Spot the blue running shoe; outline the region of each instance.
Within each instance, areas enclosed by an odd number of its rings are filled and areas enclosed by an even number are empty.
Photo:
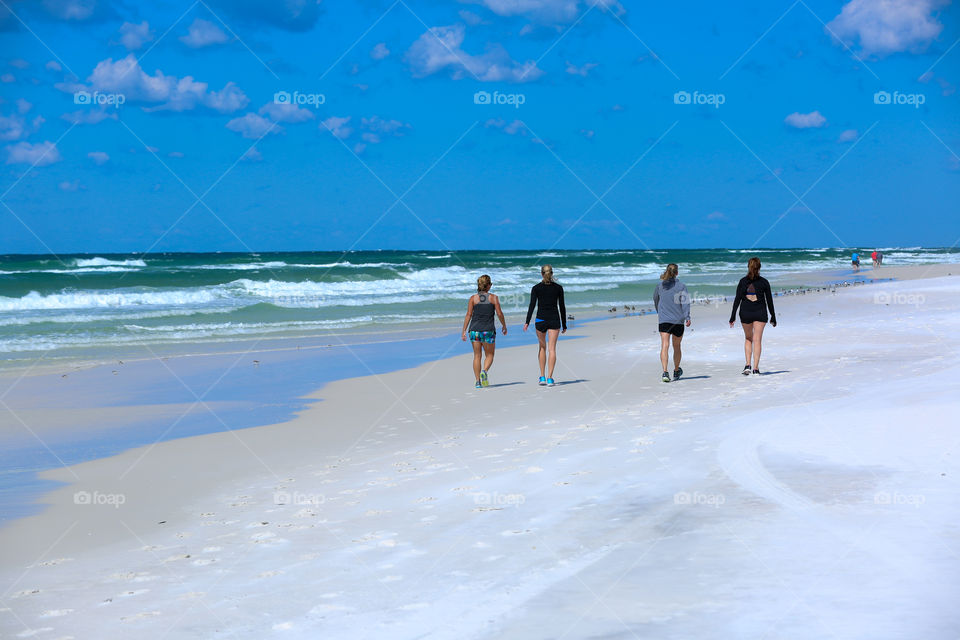
[[[480,381],[477,381],[475,384],[475,389],[482,389],[482,385]]]
[[[538,383],[540,386],[544,386],[547,385],[547,381],[546,377],[542,376],[539,379]]]
[[[556,383],[555,382],[553,378],[547,378],[546,383],[547,386],[555,386]]]

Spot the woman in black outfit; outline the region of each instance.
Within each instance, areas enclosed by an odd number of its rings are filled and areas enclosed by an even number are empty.
[[[759,274],[761,263],[758,257],[751,257],[748,262],[748,274],[739,281],[729,322],[732,329],[739,306],[739,317],[743,328],[745,339],[744,348],[746,364],[742,371],[743,375],[750,375],[752,362],[752,374],[760,374],[759,367],[763,331],[768,320],[767,309],[769,309],[769,320],[773,327],[777,326],[772,293],[769,282]]]
[[[562,286],[554,280],[552,266],[544,265],[541,269],[542,281],[534,286],[531,291],[531,297],[523,330],[527,331],[535,307],[537,311],[535,327],[539,343],[538,359],[541,373],[538,384],[552,387],[555,383],[553,376],[556,360],[556,347],[559,334],[566,332],[566,311]],[[549,362],[547,355],[549,351]]]

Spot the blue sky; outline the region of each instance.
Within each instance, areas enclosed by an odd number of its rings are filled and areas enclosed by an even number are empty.
[[[220,0],[139,3],[110,0],[8,0],[0,8],[0,217],[0,253],[392,249],[954,245],[960,238],[960,97],[960,8],[944,0],[819,2],[661,3],[642,7],[613,0],[514,0],[355,2]]]

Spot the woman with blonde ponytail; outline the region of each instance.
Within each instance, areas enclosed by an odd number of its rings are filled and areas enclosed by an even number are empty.
[[[541,267],[542,280],[533,287],[523,330],[527,331],[535,309],[537,310],[535,327],[539,345],[538,360],[540,371],[539,386],[555,386],[553,374],[556,363],[556,347],[559,335],[566,332],[566,313],[563,288],[554,278],[552,266],[547,264]]]
[[[462,341],[468,340],[468,330],[474,353],[473,366],[476,381],[475,388],[481,388],[489,385],[488,373],[494,360],[496,329],[494,315],[498,317],[502,326],[502,334],[507,335],[507,327],[498,297],[490,292],[492,285],[491,276],[484,274],[477,279],[477,294],[471,296],[468,302],[468,307],[462,329]],[[486,357],[481,364],[482,355]]]
[[[662,366],[662,382],[670,382],[671,378],[668,372],[669,348],[672,339],[674,354],[674,363],[673,380],[679,380],[683,373],[680,363],[682,355],[681,343],[684,332],[684,326],[689,327],[691,323],[690,306],[690,297],[685,285],[677,279],[679,266],[670,262],[661,276],[654,293],[653,299],[655,308],[658,314],[658,327],[661,340],[660,358]]]

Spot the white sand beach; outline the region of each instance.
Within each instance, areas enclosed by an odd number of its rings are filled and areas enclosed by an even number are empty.
[[[454,356],[412,369],[331,383],[313,394],[321,400],[287,423],[172,440],[43,474],[68,484],[44,497],[49,508],[0,528],[0,636],[48,638],[559,638],[921,638],[956,639],[960,623],[960,419],[960,268],[945,266],[881,271],[900,280],[776,298],[779,326],[766,329],[761,376],[741,377],[743,332],[726,324],[730,306],[697,306],[683,342],[685,375],[678,383],[660,383],[655,315],[577,324],[560,340],[556,388],[536,386],[536,343],[498,351],[489,389],[474,390],[466,344]]]

